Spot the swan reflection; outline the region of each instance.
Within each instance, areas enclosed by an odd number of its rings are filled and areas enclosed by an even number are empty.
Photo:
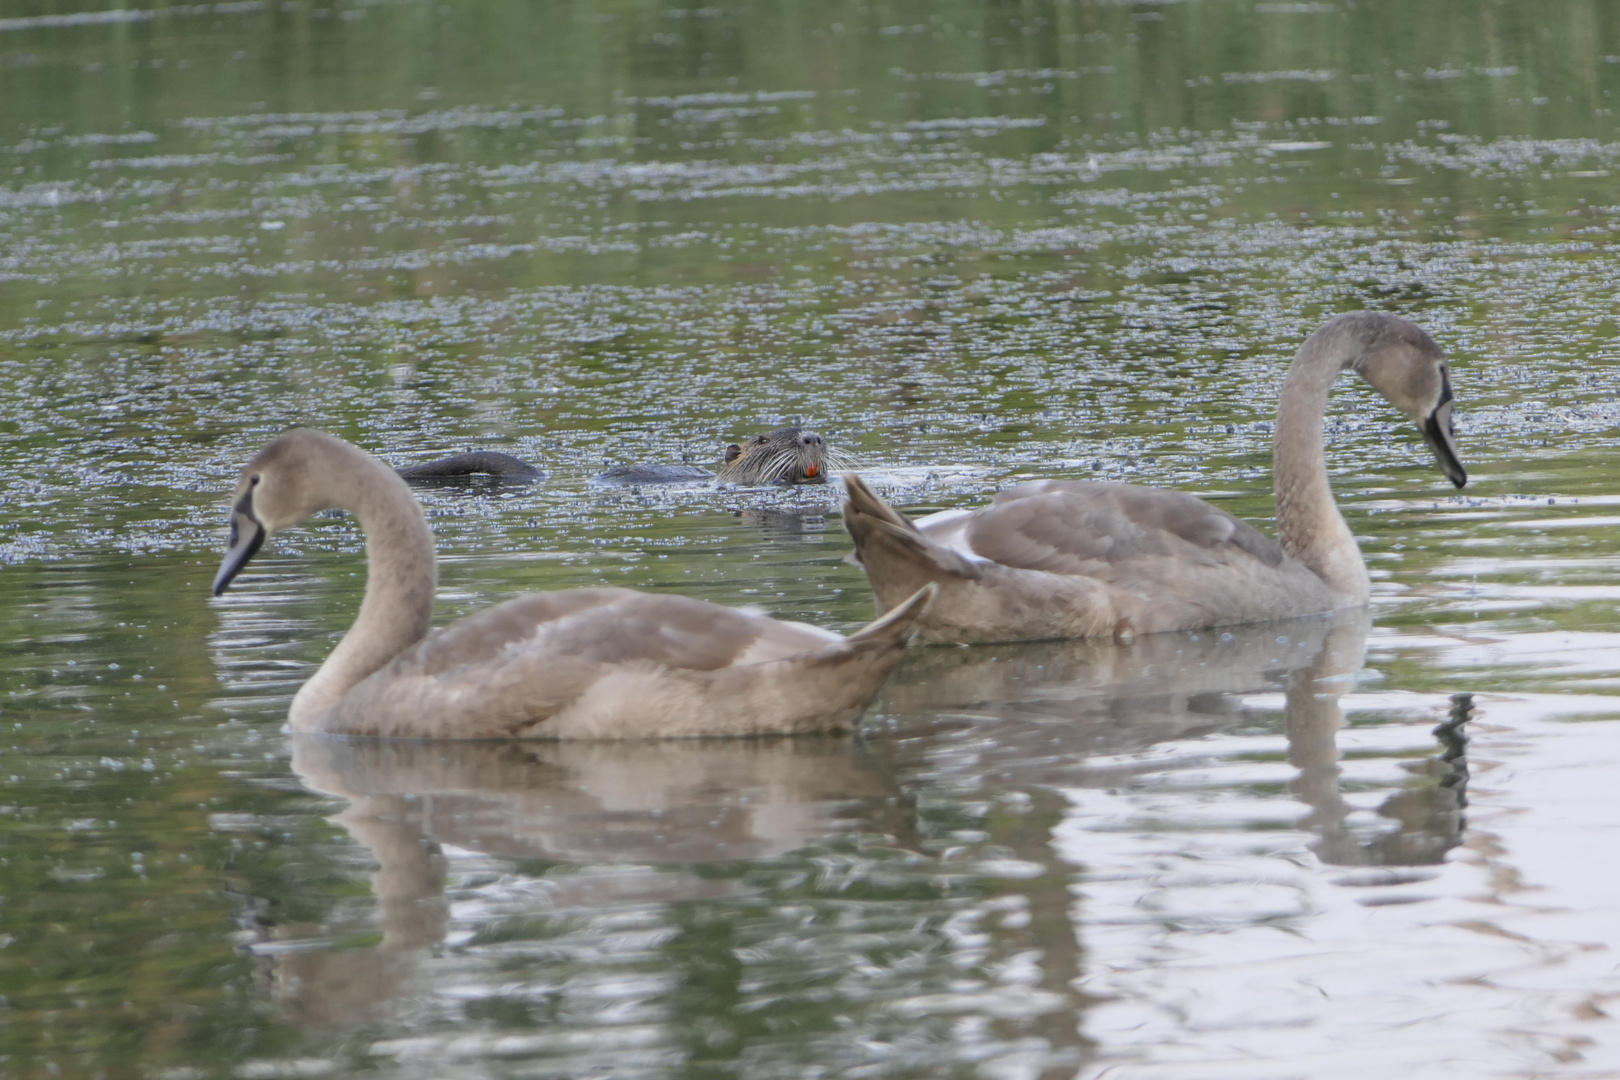
[[[455,745],[421,742],[295,738],[292,767],[309,789],[352,800],[339,819],[354,832],[351,822],[378,820],[435,844],[450,844],[496,856],[583,862],[684,862],[761,858],[802,847],[832,833],[855,828],[910,829],[892,809],[895,789],[857,742],[841,738],[537,743],[490,742]]]
[[[803,1053],[837,1055],[836,1016],[855,1016],[872,1045],[923,1046],[948,1062],[982,1032],[953,1026],[960,1015],[995,1015],[998,1054],[1019,1056],[1031,1075],[1074,1075],[1096,1050],[1086,1034],[1089,935],[1110,926],[1085,867],[1102,867],[1102,831],[1074,837],[1079,799],[1171,783],[1195,816],[1217,808],[1201,770],[1228,762],[1291,767],[1265,794],[1327,864],[1388,866],[1435,862],[1462,834],[1464,700],[1433,754],[1404,759],[1411,778],[1367,800],[1341,777],[1342,696],[1353,687],[1366,651],[1367,617],[1356,615],[1143,638],[1126,645],[1075,642],[912,650],[863,737],[637,743],[471,744],[293,739],[293,769],[306,789],[347,801],[331,819],[356,843],[337,845],[334,862],[352,864],[357,851],[374,867],[367,901],[333,893],[319,923],[243,923],[268,993],[297,1021],[313,1026],[384,1022],[371,1054],[534,1055],[565,1070],[602,1056],[633,1022],[640,1038],[673,1054],[697,1030],[740,1053],[747,1039],[804,1024]],[[1135,840],[1118,840],[1108,870],[1120,881],[1145,868]],[[1233,897],[1251,892],[1252,869],[1233,865]],[[1179,847],[1173,824],[1160,838]]]
[[[1079,640],[993,646],[911,649],[882,696],[891,724],[903,733],[926,724],[930,738],[904,740],[894,767],[901,775],[973,773],[984,781],[1018,787],[1105,788],[1201,761],[1209,752],[1198,740],[1205,735],[1246,734],[1274,722],[1263,698],[1282,692],[1287,761],[1298,771],[1288,790],[1309,809],[1298,824],[1318,834],[1313,848],[1324,862],[1357,865],[1402,865],[1437,862],[1460,841],[1467,766],[1462,732],[1469,710],[1465,695],[1436,734],[1436,755],[1408,765],[1415,782],[1389,795],[1375,811],[1384,824],[1370,831],[1353,825],[1354,810],[1342,793],[1337,734],[1347,724],[1340,697],[1351,689],[1365,659],[1371,616],[1363,609],[1319,617],[1146,636],[1127,643]]]
[[[265,905],[248,900],[247,947],[262,958],[270,992],[300,1023],[346,1024],[371,1018],[392,1001],[411,997],[435,981],[423,972],[424,960],[454,932],[447,877],[482,854],[504,861],[485,877],[507,876],[474,904],[485,909],[468,915],[474,934],[505,917],[607,910],[742,895],[734,876],[711,877],[693,868],[704,863],[765,859],[853,833],[869,843],[917,846],[913,815],[896,788],[857,741],[839,738],[603,743],[442,743],[292,737],[292,767],[307,789],[349,801],[332,819],[367,850],[377,866],[370,879],[382,938],[369,948],[337,939],[321,925],[275,925],[252,914]]]

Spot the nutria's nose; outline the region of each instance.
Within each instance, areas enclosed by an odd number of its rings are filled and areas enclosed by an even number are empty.
[[[802,440],[804,445],[820,445],[823,441],[819,435],[813,434],[809,434],[804,436]]]

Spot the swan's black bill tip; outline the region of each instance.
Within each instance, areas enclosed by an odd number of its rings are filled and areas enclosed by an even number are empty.
[[[266,535],[263,526],[245,515],[239,514],[233,516],[229,547],[211,586],[211,592],[214,597],[220,596],[261,547]]]
[[[1451,415],[1451,405],[1448,401],[1443,403],[1421,425],[1420,429],[1425,441],[1433,453],[1437,463],[1446,477],[1459,489],[1467,484],[1467,472],[1456,451]]]

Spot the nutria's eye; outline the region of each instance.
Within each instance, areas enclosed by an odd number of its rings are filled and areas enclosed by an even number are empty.
[[[259,484],[261,479],[261,475],[255,474],[249,478],[250,486],[255,486]]]

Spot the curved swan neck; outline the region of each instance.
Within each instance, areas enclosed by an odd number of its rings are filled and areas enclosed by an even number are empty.
[[[1323,420],[1329,392],[1340,371],[1355,367],[1363,354],[1364,336],[1353,317],[1340,317],[1323,326],[1304,343],[1287,372],[1279,401],[1274,444],[1274,482],[1279,540],[1285,552],[1319,576],[1344,607],[1364,605],[1370,597],[1370,579],[1355,539],[1337,507],[1329,483],[1323,447]]]
[[[333,440],[319,462],[324,474],[318,478],[325,505],[354,512],[367,539],[368,575],[364,598],[354,623],[315,675],[298,692],[289,710],[289,726],[293,731],[308,730],[354,686],[393,659],[399,652],[427,636],[436,592],[436,566],[433,539],[421,509],[404,482],[392,470],[364,452]]]

